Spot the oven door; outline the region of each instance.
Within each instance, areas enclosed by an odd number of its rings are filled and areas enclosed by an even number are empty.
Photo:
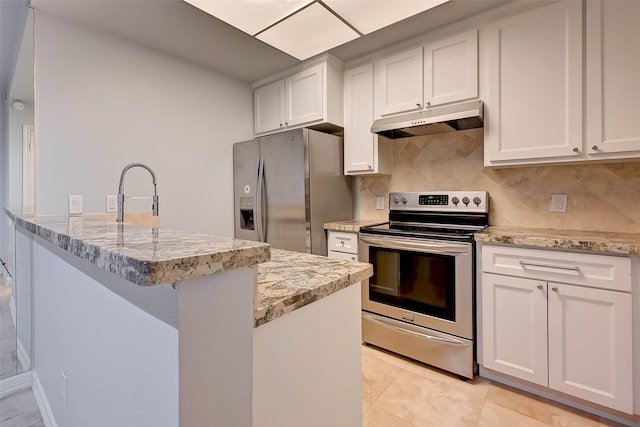
[[[374,272],[368,283],[363,281],[362,292],[362,306],[363,310],[473,340],[473,248],[471,242],[454,242],[393,236],[369,235],[361,232],[359,246],[362,261],[372,263]]]

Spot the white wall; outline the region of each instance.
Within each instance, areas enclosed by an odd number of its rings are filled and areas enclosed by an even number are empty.
[[[116,194],[120,172],[126,164],[136,161],[148,164],[157,174],[162,227],[193,230],[233,236],[232,143],[252,138],[252,92],[249,85],[213,71],[138,45],[71,24],[35,9],[35,70],[37,139],[36,208],[38,214],[63,214],[67,212],[67,195],[78,194],[84,196],[84,212],[104,212],[104,196]],[[134,169],[127,175],[125,195],[151,195],[151,180],[144,170]],[[150,201],[144,201],[144,210],[150,210]],[[130,203],[131,208],[140,208],[140,203]]]
[[[99,427],[178,426],[178,295],[169,284],[147,287],[136,286],[78,258],[38,238],[30,242],[25,234],[17,233],[16,238],[22,241],[20,247],[32,245],[32,272],[34,307],[34,368],[58,426],[78,427],[85,426]],[[153,306],[141,307],[132,301],[153,301]],[[62,372],[67,376],[66,400]]]

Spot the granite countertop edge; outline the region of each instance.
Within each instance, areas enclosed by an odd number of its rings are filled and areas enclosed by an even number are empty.
[[[254,313],[254,327],[258,327],[357,283],[365,280],[373,274],[373,268],[371,264],[351,261],[330,259],[326,257],[277,249],[272,249],[272,257],[271,261],[258,265],[258,299]]]
[[[620,255],[640,255],[640,233],[610,232],[574,230],[562,230],[516,227],[491,226],[475,234],[475,241],[485,243],[508,244],[568,250],[575,250],[606,253]]]
[[[324,224],[324,229],[332,231],[353,232],[359,232],[361,227],[364,227],[381,224],[387,222],[386,220],[362,219],[355,220],[350,220],[330,222]]]
[[[93,218],[89,216],[67,217],[39,217],[17,214],[4,210],[17,226],[68,252],[73,255],[139,286],[149,286],[172,283],[240,268],[252,266],[270,260],[271,252],[268,244],[190,232],[184,232],[160,228],[154,228]]]

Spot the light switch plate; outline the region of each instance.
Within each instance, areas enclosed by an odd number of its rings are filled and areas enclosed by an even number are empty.
[[[383,210],[385,207],[385,198],[383,197],[376,197],[376,209],[379,210]]]
[[[69,195],[68,202],[68,213],[71,215],[83,214],[83,199],[81,195]]]
[[[566,213],[567,208],[567,194],[552,194],[551,199],[550,212]]]

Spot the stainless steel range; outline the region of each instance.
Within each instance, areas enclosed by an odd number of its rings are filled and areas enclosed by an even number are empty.
[[[473,378],[475,371],[475,278],[473,233],[487,227],[489,197],[487,192],[469,191],[390,193],[389,223],[360,228],[359,252],[362,260],[373,264],[374,274],[362,291],[362,315],[363,341],[443,369],[467,378]]]

